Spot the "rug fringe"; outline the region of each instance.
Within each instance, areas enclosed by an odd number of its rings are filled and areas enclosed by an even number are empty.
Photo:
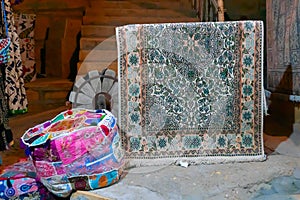
[[[267,159],[266,155],[259,155],[255,156],[230,156],[208,157],[197,157],[193,158],[181,157],[167,158],[145,159],[126,159],[125,162],[126,160],[125,168],[143,167],[148,166],[152,166],[173,165],[179,165],[180,162],[188,162],[190,166],[191,165],[208,164],[221,164],[230,163],[245,162],[264,161]]]

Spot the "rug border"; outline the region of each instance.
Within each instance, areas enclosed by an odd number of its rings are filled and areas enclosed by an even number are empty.
[[[120,48],[121,50],[120,44],[120,40],[118,39],[119,37],[119,29],[122,29],[120,28],[124,26],[119,26],[121,27],[116,27],[115,30],[116,37],[117,49],[117,58],[118,62],[117,66],[118,64],[117,70],[118,68],[118,101],[119,99],[118,113],[117,120],[118,118],[117,124],[118,122],[119,127],[121,127],[121,63],[120,65],[121,61],[121,58],[120,53],[121,55]]]

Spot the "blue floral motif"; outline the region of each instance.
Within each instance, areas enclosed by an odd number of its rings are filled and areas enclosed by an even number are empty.
[[[217,137],[217,145],[218,147],[223,148],[227,147],[227,140],[225,136],[221,135]]]
[[[138,63],[138,57],[135,55],[133,54],[129,56],[129,63],[132,65],[136,66]]]
[[[163,149],[166,148],[167,144],[167,139],[165,138],[159,137],[161,138],[158,138],[157,142],[157,146],[159,149]]]
[[[244,120],[246,121],[250,121],[252,118],[252,113],[249,111],[244,111],[242,115]]]
[[[135,83],[136,84],[131,84],[129,87],[129,92],[131,96],[135,96],[135,97],[139,96],[140,92],[140,90],[139,85]]]
[[[242,136],[242,143],[244,147],[251,148],[253,145],[253,139],[252,135],[248,134],[246,134]]]
[[[253,90],[252,86],[248,85],[244,85],[243,88],[243,94],[246,96],[251,96],[253,92]]]
[[[130,114],[130,118],[133,123],[138,123],[140,121],[140,117],[139,113],[135,112],[134,112]]]
[[[140,139],[136,137],[131,137],[130,140],[130,147],[132,151],[138,151],[142,148],[141,147]]]
[[[243,59],[243,64],[248,67],[249,67],[253,64],[253,60],[252,56],[248,55],[246,55]]]

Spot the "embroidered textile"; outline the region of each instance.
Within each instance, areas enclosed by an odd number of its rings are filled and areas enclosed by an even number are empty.
[[[5,34],[1,35],[0,44],[0,64],[6,64],[8,61],[10,57],[9,48],[11,41],[9,37],[8,36],[8,24],[6,16],[6,12],[4,2],[3,0],[1,2],[1,17],[2,25],[3,23],[2,29],[4,29],[3,34],[5,31]]]
[[[33,81],[36,79],[35,52],[35,47],[34,32],[36,15],[34,14],[29,14],[19,13],[15,15],[15,19],[16,23],[15,24],[18,35],[20,39],[20,52],[22,61],[23,75],[22,75],[25,82],[28,82]]]
[[[8,104],[10,113],[14,114],[25,113],[27,112],[27,108],[28,104],[26,93],[24,85],[24,80],[22,76],[23,71],[22,68],[22,64],[20,52],[19,42],[19,38],[15,28],[14,23],[15,23],[13,14],[11,8],[10,0],[4,0],[7,17],[8,27],[8,36],[11,40],[10,49],[10,58],[8,62],[5,66],[5,92],[8,98]]]
[[[69,195],[74,189],[87,190],[94,189],[110,185],[118,181],[122,172],[123,160],[123,152],[121,148],[121,143],[115,117],[109,111],[100,110],[73,109],[61,113],[53,119],[38,125],[30,129],[22,136],[22,140],[27,147],[26,153],[32,156],[36,168],[37,174],[43,184],[52,192],[58,196],[65,197]]]
[[[14,144],[12,131],[11,130],[9,126],[9,115],[8,111],[7,98],[4,92],[5,90],[4,79],[3,72],[5,71],[2,67],[0,70],[0,151],[3,151],[9,149],[10,146]]]
[[[262,142],[262,58],[263,26],[261,21],[242,21],[240,22],[225,22],[158,24],[140,24],[123,26],[116,29],[118,45],[121,107],[120,126],[126,159],[134,165],[145,165],[166,164],[183,158],[197,162],[206,162],[256,160],[264,160],[264,154]]]

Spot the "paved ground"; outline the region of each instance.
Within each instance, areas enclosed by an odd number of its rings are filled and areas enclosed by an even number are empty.
[[[186,168],[174,165],[159,167],[150,167],[136,168],[126,171],[125,175],[116,185],[90,192],[114,199],[144,199],[148,200],[173,199],[193,199],[197,200],[206,199],[210,200],[219,199],[270,199],[274,200],[279,199],[300,199],[297,195],[300,194],[300,133],[293,133],[287,138],[284,134],[273,136],[270,132],[264,135],[265,148],[268,155],[266,161],[262,162],[236,163],[225,164],[205,165],[190,166]],[[2,153],[4,166],[17,162],[20,158],[25,157],[24,151],[18,148],[18,140],[27,129],[47,120],[52,118],[67,108],[64,106],[59,106],[48,110],[40,111],[10,118],[10,122],[16,141],[15,149]],[[279,129],[278,124],[274,124],[270,126],[277,130]]]
[[[268,156],[268,160],[264,162],[238,163],[230,164],[204,165],[191,166],[187,168],[177,166],[157,167],[151,167],[137,168],[129,170],[127,175],[118,183],[112,186],[106,188],[93,191],[93,192],[102,196],[117,199],[128,200],[126,199],[136,200],[141,199],[150,200],[154,199],[159,200],[167,199],[182,200],[194,200],[239,199],[243,200],[250,199],[259,199],[262,195],[267,199],[274,199],[275,194],[282,200],[287,199],[300,193],[300,186],[298,182],[298,192],[286,191],[282,192],[272,188],[277,187],[270,183],[274,178],[284,176],[290,176],[300,168],[300,159],[295,157],[291,157],[279,155]],[[279,187],[285,189],[280,185],[286,185],[283,179],[278,183]],[[292,184],[284,187],[291,188]],[[265,195],[262,191],[265,191]]]

